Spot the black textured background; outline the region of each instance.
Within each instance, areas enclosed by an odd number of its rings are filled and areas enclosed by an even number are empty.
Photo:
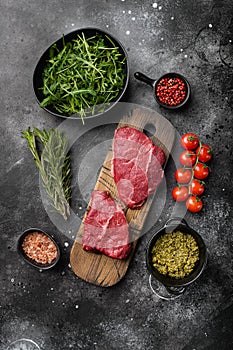
[[[0,275],[0,350],[5,349],[10,342],[18,338],[32,338],[45,350],[92,349],[204,350],[233,349],[233,324],[232,207],[232,181],[233,33],[233,0],[161,0],[153,7],[154,1],[126,0],[84,1],[0,0],[1,22],[0,86],[1,146],[0,192],[1,196]],[[49,45],[64,33],[83,26],[96,26],[107,30],[120,39],[128,51],[130,63],[130,83],[124,100],[154,109],[169,119],[180,134],[190,131],[197,133],[203,141],[213,145],[214,155],[204,200],[204,209],[198,214],[187,213],[186,219],[205,239],[209,252],[208,267],[199,280],[194,283],[181,298],[171,302],[162,301],[152,294],[148,284],[148,275],[145,264],[145,248],[152,231],[143,237],[139,243],[126,277],[117,285],[108,289],[102,289],[86,283],[76,277],[68,266],[71,241],[68,247],[63,246],[68,239],[54,227],[42,205],[39,189],[39,178],[25,141],[20,136],[21,132],[29,126],[50,128],[58,126],[61,120],[47,114],[37,105],[32,87],[32,73],[38,58]],[[16,241],[21,231],[32,226],[38,226],[56,235],[62,249],[62,259],[55,269],[41,273],[24,263],[16,253]],[[172,112],[159,108],[152,96],[150,88],[134,79],[133,73],[139,70],[155,78],[169,71],[176,71],[186,76],[192,87],[192,100],[188,107],[178,112]],[[93,139],[97,142],[109,137],[112,130],[102,127],[86,136],[79,146],[79,157],[84,156]],[[166,207],[161,216],[161,223],[167,219],[174,205],[170,192],[174,183],[173,178],[174,164],[169,162],[166,172],[169,187]]]

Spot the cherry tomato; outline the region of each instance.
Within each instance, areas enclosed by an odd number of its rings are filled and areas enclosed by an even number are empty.
[[[202,144],[200,148],[199,146],[196,151],[197,156],[198,154],[198,159],[202,162],[206,162],[210,161],[210,160],[212,157],[212,149],[209,145],[205,144]]]
[[[174,188],[172,192],[173,199],[178,202],[180,202],[185,201],[188,197],[188,191],[187,187],[183,186],[179,187],[178,186]]]
[[[197,135],[193,133],[185,133],[181,138],[180,142],[182,147],[188,150],[193,150],[197,148],[199,144],[199,140]]]
[[[184,168],[180,168],[176,170],[175,175],[174,175],[177,182],[183,184],[189,183],[191,179],[192,175],[192,174],[191,170]]]
[[[193,179],[189,185],[189,192],[193,194],[194,195],[199,195],[199,196],[203,194],[205,187],[204,188],[204,183],[198,180],[194,179]]]
[[[196,154],[192,151],[191,151],[185,150],[187,151],[183,151],[180,155],[179,159],[181,164],[185,166],[193,166],[195,164],[196,160]]]
[[[207,165],[202,163],[198,162],[195,166],[193,170],[194,176],[194,177],[198,179],[202,179],[206,178],[209,174],[209,169]]]
[[[195,196],[192,196],[188,197],[188,198],[186,202],[186,206],[189,211],[194,212],[198,212],[202,209],[203,205],[203,203],[202,201],[199,197]]]

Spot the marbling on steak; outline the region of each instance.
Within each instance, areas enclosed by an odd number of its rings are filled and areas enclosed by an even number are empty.
[[[94,190],[92,194],[91,205],[90,209],[84,221],[84,231],[82,239],[82,245],[84,250],[89,251],[98,251],[113,258],[122,259],[127,257],[131,249],[131,245],[129,242],[129,230],[125,215],[119,203],[110,197],[108,191],[102,191]]]
[[[130,208],[140,208],[146,200],[149,194],[153,193],[157,188],[161,182],[163,177],[163,171],[162,167],[165,161],[165,156],[162,149],[154,145],[150,139],[142,132],[129,126],[116,129],[113,144],[113,148],[112,171],[117,188],[119,196],[124,203]]]

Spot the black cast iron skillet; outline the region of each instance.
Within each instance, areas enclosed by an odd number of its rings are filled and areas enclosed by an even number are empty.
[[[191,92],[191,88],[189,83],[186,78],[182,75],[174,72],[164,74],[158,79],[152,79],[140,72],[134,72],[134,77],[138,80],[143,82],[152,87],[153,91],[153,95],[158,104],[163,107],[172,110],[177,109],[182,107],[187,103],[190,98]],[[158,97],[156,91],[157,91],[157,87],[158,83],[164,78],[180,78],[185,84],[186,90],[186,94],[185,98],[181,103],[174,106],[167,105],[161,102]]]
[[[153,235],[148,244],[146,255],[146,259],[147,267],[152,276],[162,283],[167,289],[171,293],[176,295],[182,293],[187,286],[192,283],[200,276],[204,269],[206,265],[207,261],[207,255],[206,246],[202,238],[196,231],[189,227],[187,223],[184,219],[175,217],[168,220],[162,228]],[[152,260],[152,256],[151,251],[159,237],[169,232],[177,231],[178,230],[185,234],[191,234],[196,241],[199,249],[199,259],[196,264],[191,274],[183,278],[178,279],[169,277],[161,274],[158,270],[153,267]]]
[[[39,104],[43,101],[44,97],[41,87],[43,86],[42,74],[47,62],[50,58],[50,49],[55,43],[59,51],[63,49],[63,42],[67,43],[72,41],[73,39],[77,39],[78,35],[84,34],[87,39],[98,34],[103,37],[107,46],[112,47],[112,41],[118,48],[123,60],[124,58],[124,64],[125,76],[124,85],[117,96],[109,103],[109,106],[105,105],[104,108],[104,112],[105,112],[112,108],[123,96],[126,90],[128,84],[129,78],[129,68],[128,57],[127,53],[125,49],[118,39],[117,39],[109,33],[105,31],[101,30],[97,28],[88,27],[75,30],[65,35],[50,45],[42,55],[39,60],[35,68],[33,76],[33,86],[36,97]],[[43,109],[53,115],[58,117],[65,118],[77,119],[78,115],[69,116],[65,114],[59,112],[51,106],[42,107]],[[103,106],[98,106],[97,111],[98,112],[93,115],[90,114],[90,117],[94,117],[98,115],[103,114]]]

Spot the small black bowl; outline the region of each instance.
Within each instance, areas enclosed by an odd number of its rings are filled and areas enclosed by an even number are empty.
[[[187,223],[184,219],[180,218],[170,218],[162,228],[153,235],[148,244],[146,255],[146,259],[147,267],[149,271],[152,275],[155,278],[165,286],[169,292],[175,294],[179,294],[179,290],[183,291],[185,287],[192,283],[200,276],[204,269],[206,265],[207,261],[207,255],[206,246],[202,238],[196,231],[189,227]],[[159,237],[169,232],[177,231],[176,230],[180,231],[185,234],[190,234],[195,240],[198,246],[199,250],[199,259],[196,264],[192,272],[187,276],[183,278],[178,279],[167,276],[162,274],[153,266],[152,259],[152,255],[151,251]]]
[[[58,245],[55,241],[49,234],[42,230],[37,228],[31,228],[24,231],[19,238],[17,244],[17,250],[19,254],[26,262],[35,267],[39,269],[46,270],[47,270],[55,266],[59,260],[60,258],[60,250]],[[57,249],[57,258],[53,260],[50,264],[42,264],[38,263],[34,260],[28,257],[25,253],[22,247],[22,243],[23,243],[25,237],[30,233],[32,233],[33,232],[37,232],[45,234],[45,235],[51,239],[51,240],[55,245]]]
[[[39,60],[35,68],[33,76],[33,87],[39,106],[45,97],[42,91],[43,82],[42,75],[45,67],[47,63],[50,58],[50,50],[52,46],[56,44],[59,51],[63,49],[63,42],[68,43],[77,38],[78,35],[84,34],[86,38],[89,38],[96,35],[99,35],[103,37],[107,46],[112,47],[112,42],[117,46],[122,57],[122,60],[125,59],[124,63],[125,77],[124,85],[119,93],[109,104],[110,105],[105,107],[103,112],[101,104],[100,107],[94,115],[89,115],[84,118],[91,117],[95,117],[104,113],[111,109],[123,96],[126,90],[128,84],[129,78],[129,69],[128,56],[126,51],[120,41],[107,32],[97,28],[88,27],[75,30],[65,35],[50,45],[42,55]],[[61,113],[51,106],[41,107],[49,113],[55,116],[63,118],[78,119],[78,114],[71,116]]]
[[[163,107],[171,110],[175,110],[180,108],[184,106],[189,100],[191,95],[191,88],[189,83],[186,78],[182,75],[178,73],[170,72],[172,73],[167,73],[163,75],[158,79],[152,79],[140,72],[136,72],[135,71],[134,76],[136,79],[145,83],[152,87],[153,91],[153,95],[156,101],[159,105]],[[184,82],[186,90],[186,95],[183,101],[180,103],[174,106],[172,106],[162,103],[159,99],[157,95],[157,86],[159,83],[163,78],[179,78]]]

